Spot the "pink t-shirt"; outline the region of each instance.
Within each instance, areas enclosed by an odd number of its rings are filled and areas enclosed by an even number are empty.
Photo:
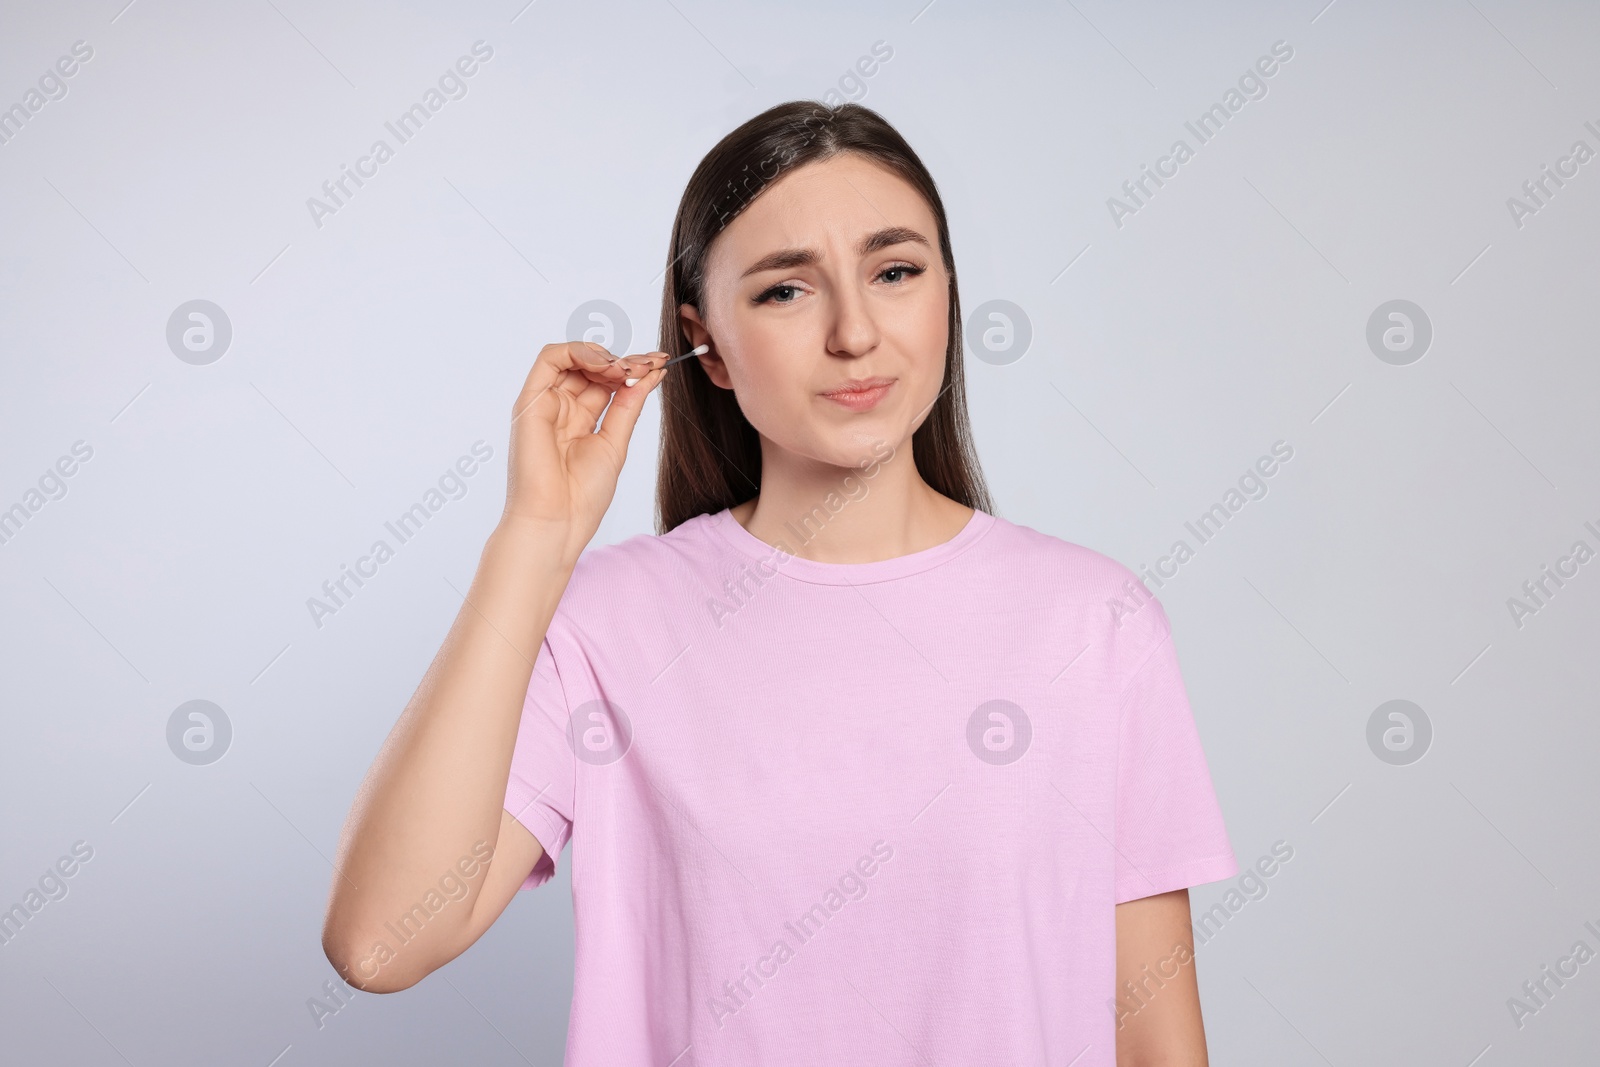
[[[862,1064],[1114,1067],[1115,904],[1237,874],[1163,611],[1123,565],[1093,551],[979,511],[953,540],[906,556],[863,564],[826,564],[793,556],[796,528],[780,552],[723,512],[698,516],[662,536],[644,535],[587,551],[578,562],[536,661],[512,761],[504,805],[546,848],[523,889],[545,883],[570,836],[576,940],[575,982],[565,1063],[579,1067]]]

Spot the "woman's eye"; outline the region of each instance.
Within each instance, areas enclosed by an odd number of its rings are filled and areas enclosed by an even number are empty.
[[[779,284],[771,287],[754,298],[756,304],[775,304],[779,305],[793,303],[802,290],[799,286],[790,284]],[[917,276],[925,272],[925,268],[911,264],[903,263],[889,266],[880,271],[878,278],[887,280],[892,285],[902,284],[906,278]],[[900,277],[888,277],[896,274]]]
[[[772,287],[765,291],[756,298],[755,302],[759,304],[772,302],[780,304],[793,302],[792,296],[785,299],[777,299],[778,294],[793,294],[799,292],[798,287],[792,285],[780,284]]]
[[[897,264],[886,268],[880,273],[879,277],[885,277],[892,274],[897,274],[914,277],[924,272],[924,268],[920,268],[909,264]]]

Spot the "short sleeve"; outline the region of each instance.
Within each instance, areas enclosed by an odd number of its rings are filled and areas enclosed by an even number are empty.
[[[1117,903],[1228,878],[1239,870],[1229,842],[1179,667],[1169,624],[1158,607],[1159,634],[1153,636],[1153,645],[1128,683],[1120,709],[1115,812],[1115,899]]]
[[[568,722],[567,703],[548,632],[537,654],[523,708],[511,762],[503,808],[534,835],[545,852],[519,888],[529,890],[553,878],[557,859],[571,835],[575,776],[574,755],[567,739]]]

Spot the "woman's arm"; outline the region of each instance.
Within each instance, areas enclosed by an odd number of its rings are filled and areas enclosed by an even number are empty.
[[[1116,1060],[1118,1067],[1207,1067],[1208,1061],[1196,977],[1188,894],[1186,888],[1116,904]]]
[[[621,385],[642,370],[611,363],[599,347],[577,343],[545,346],[530,372],[513,412],[506,510],[482,552],[468,595],[434,660],[367,773],[343,828],[322,936],[326,956],[352,985],[376,993],[407,988],[466,949],[497,918],[543,852],[535,838],[503,809],[511,758],[535,658],[577,561],[610,504],[631,431],[647,394],[661,379],[665,354],[632,358],[655,367],[630,389]]]
[[[390,992],[410,986],[463,951],[503,909],[542,851],[530,833],[505,840],[501,813],[510,761],[534,658],[570,574],[553,539],[512,527],[497,529],[487,541],[466,600],[427,673],[367,773],[345,824],[322,939],[329,959],[350,984],[371,992]],[[425,908],[410,922],[404,921],[430,889],[445,897],[438,883],[453,872],[469,890],[433,914]],[[470,922],[479,905],[486,921]],[[479,861],[489,858],[486,874]]]

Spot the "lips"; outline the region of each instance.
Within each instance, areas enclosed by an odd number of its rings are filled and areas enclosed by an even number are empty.
[[[820,395],[852,410],[863,411],[871,409],[887,394],[894,382],[893,378],[876,377],[849,382],[836,389],[825,392]]]

